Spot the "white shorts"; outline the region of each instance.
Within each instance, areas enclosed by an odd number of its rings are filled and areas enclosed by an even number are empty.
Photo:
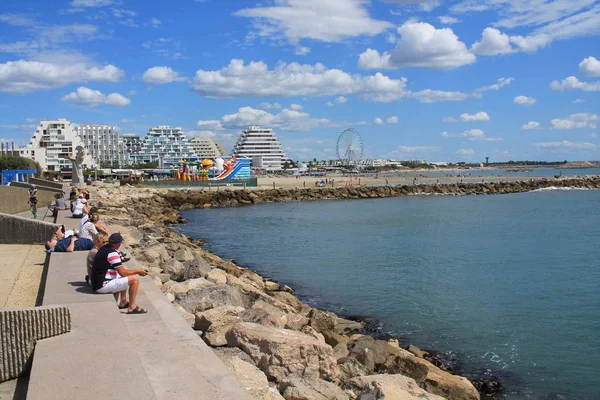
[[[96,291],[96,293],[106,294],[109,293],[113,293],[125,290],[127,290],[129,286],[128,277],[121,277],[109,281],[101,288]]]

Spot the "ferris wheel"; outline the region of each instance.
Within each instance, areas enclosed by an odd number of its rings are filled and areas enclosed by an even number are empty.
[[[336,146],[336,151],[338,159],[341,160],[344,165],[358,165],[362,159],[363,153],[363,143],[360,134],[354,128],[347,128],[341,132],[338,138]]]

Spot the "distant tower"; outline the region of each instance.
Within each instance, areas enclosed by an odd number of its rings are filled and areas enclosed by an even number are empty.
[[[490,164],[489,163],[489,157],[485,157],[486,161],[486,165]]]

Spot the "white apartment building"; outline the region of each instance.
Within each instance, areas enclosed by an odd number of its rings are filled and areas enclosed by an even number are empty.
[[[85,147],[85,144],[72,126],[70,121],[63,118],[55,120],[41,120],[27,147],[16,149],[20,155],[37,161],[40,165],[43,171],[60,171],[66,168],[71,168],[72,165],[69,159],[76,156],[76,148],[81,145],[84,149],[84,154],[83,167],[88,168],[96,166],[95,162]]]
[[[126,151],[129,157],[133,155],[139,154],[140,150],[141,150],[143,141],[140,136],[134,133],[128,133],[121,136],[125,147],[125,151]]]
[[[262,161],[262,167],[267,170],[282,170],[283,159],[287,159],[282,150],[281,144],[275,133],[272,129],[261,128],[260,126],[249,126],[247,130],[242,131],[233,150],[233,155],[237,157],[246,157],[261,160],[257,163],[253,160],[253,165],[261,165]]]
[[[113,126],[102,124],[87,124],[77,126],[74,128],[77,133],[84,143],[96,165],[103,163],[118,164],[117,168],[128,164],[128,160],[129,156],[127,152],[124,144],[118,133]]]
[[[171,168],[178,167],[184,159],[195,157],[195,155],[182,131],[180,127],[158,126],[150,129],[142,143],[141,148],[138,154],[131,155],[132,160],[137,164],[155,162],[157,163],[159,168]]]
[[[228,155],[223,146],[221,142],[212,140],[211,138],[196,137],[189,140],[189,143],[193,151],[198,158],[213,158],[222,157]]]

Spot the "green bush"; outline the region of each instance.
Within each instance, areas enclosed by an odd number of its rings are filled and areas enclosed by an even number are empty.
[[[36,170],[36,174],[38,177],[41,173],[41,167],[37,162],[30,159],[18,156],[8,155],[0,155],[0,170],[24,170],[31,169]]]

